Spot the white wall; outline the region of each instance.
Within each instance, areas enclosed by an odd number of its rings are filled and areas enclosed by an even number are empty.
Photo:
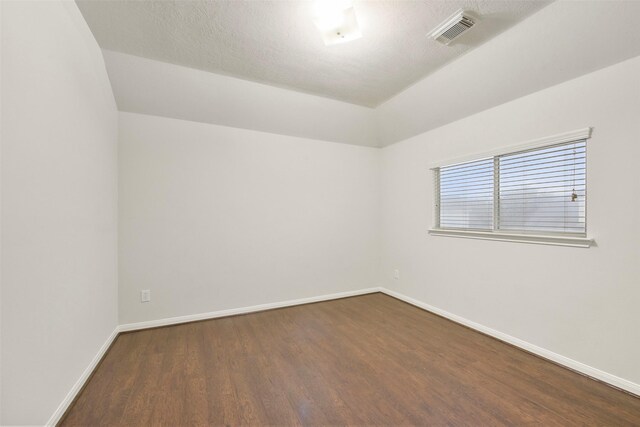
[[[2,308],[2,425],[45,424],[117,325],[117,114],[100,51],[74,2],[19,2],[3,1],[2,6],[2,189]]]
[[[359,289],[377,285],[379,210],[379,149],[319,141],[139,114],[120,113],[119,181],[120,285],[120,323],[127,323],[214,311]],[[152,290],[152,302],[141,304],[139,292],[142,288]]]
[[[627,61],[463,119],[388,147],[382,150],[382,255],[381,272],[385,286],[436,307],[638,384],[640,380],[640,341],[636,330],[640,320],[640,224],[636,213],[640,210],[640,182],[637,163],[640,156],[640,56]],[[588,232],[598,242],[596,247],[584,249],[428,236],[427,231],[433,224],[433,181],[428,167],[430,163],[494,149],[587,126],[595,128],[588,145]],[[396,268],[400,270],[400,280],[393,280],[391,271]]]
[[[104,51],[104,56],[118,106],[121,111],[168,117],[294,136],[368,146],[378,146],[373,109],[334,100],[180,66],[115,52]]]

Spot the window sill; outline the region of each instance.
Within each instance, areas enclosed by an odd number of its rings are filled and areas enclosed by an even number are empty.
[[[575,247],[588,248],[594,244],[594,240],[590,238],[555,235],[519,234],[506,233],[502,232],[493,232],[462,230],[438,229],[429,229],[429,234],[435,236],[440,236],[491,240],[524,243]]]

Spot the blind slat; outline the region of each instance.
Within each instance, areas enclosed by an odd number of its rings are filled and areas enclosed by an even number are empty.
[[[501,199],[501,203],[522,203],[528,201],[532,203],[545,203],[543,202],[552,203],[550,202],[558,203],[562,203],[571,201],[566,196],[570,196],[571,192],[563,191],[562,194],[553,196],[549,195],[544,195],[536,197],[521,197],[505,198]],[[580,191],[576,190],[576,194],[580,197],[586,197],[584,191]],[[553,194],[559,193],[558,191]]]
[[[570,177],[571,179],[584,180],[586,176],[586,172],[585,169],[582,169],[574,171],[569,170],[555,171],[553,173],[545,172],[540,172],[532,174],[528,174],[514,175],[505,177],[503,174],[501,177],[503,182],[533,181],[543,179],[547,180],[552,178],[565,177]]]
[[[518,176],[529,172],[536,171],[544,171],[543,172],[548,169],[556,169],[560,170],[573,169],[573,163],[569,165],[565,164],[561,165],[556,165],[549,163],[542,163],[547,166],[537,167],[540,165],[529,165],[532,167],[519,167],[511,169],[502,168],[502,173],[500,174],[504,177],[508,177],[514,175]]]
[[[562,184],[547,186],[544,185],[545,183],[538,184],[544,186],[530,186],[526,188],[516,188],[516,186],[509,186],[503,190],[501,188],[500,192],[503,193],[503,192],[511,194],[521,193],[526,194],[527,192],[531,193],[532,192],[537,192],[537,190],[547,190],[555,188],[561,188],[566,190],[572,188],[572,185]],[[585,184],[575,186],[576,190],[579,189],[584,189]],[[562,191],[560,190],[554,190],[557,191]]]

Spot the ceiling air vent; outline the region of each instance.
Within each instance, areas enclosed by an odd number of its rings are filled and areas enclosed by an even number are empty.
[[[447,45],[474,26],[475,22],[470,16],[466,15],[463,10],[459,10],[453,15],[431,32],[428,36],[433,39],[443,44]]]

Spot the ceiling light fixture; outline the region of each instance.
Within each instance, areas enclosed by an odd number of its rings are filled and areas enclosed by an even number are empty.
[[[352,41],[362,36],[357,22],[354,8],[351,0],[315,0],[313,6],[314,24],[320,31],[326,46]]]

